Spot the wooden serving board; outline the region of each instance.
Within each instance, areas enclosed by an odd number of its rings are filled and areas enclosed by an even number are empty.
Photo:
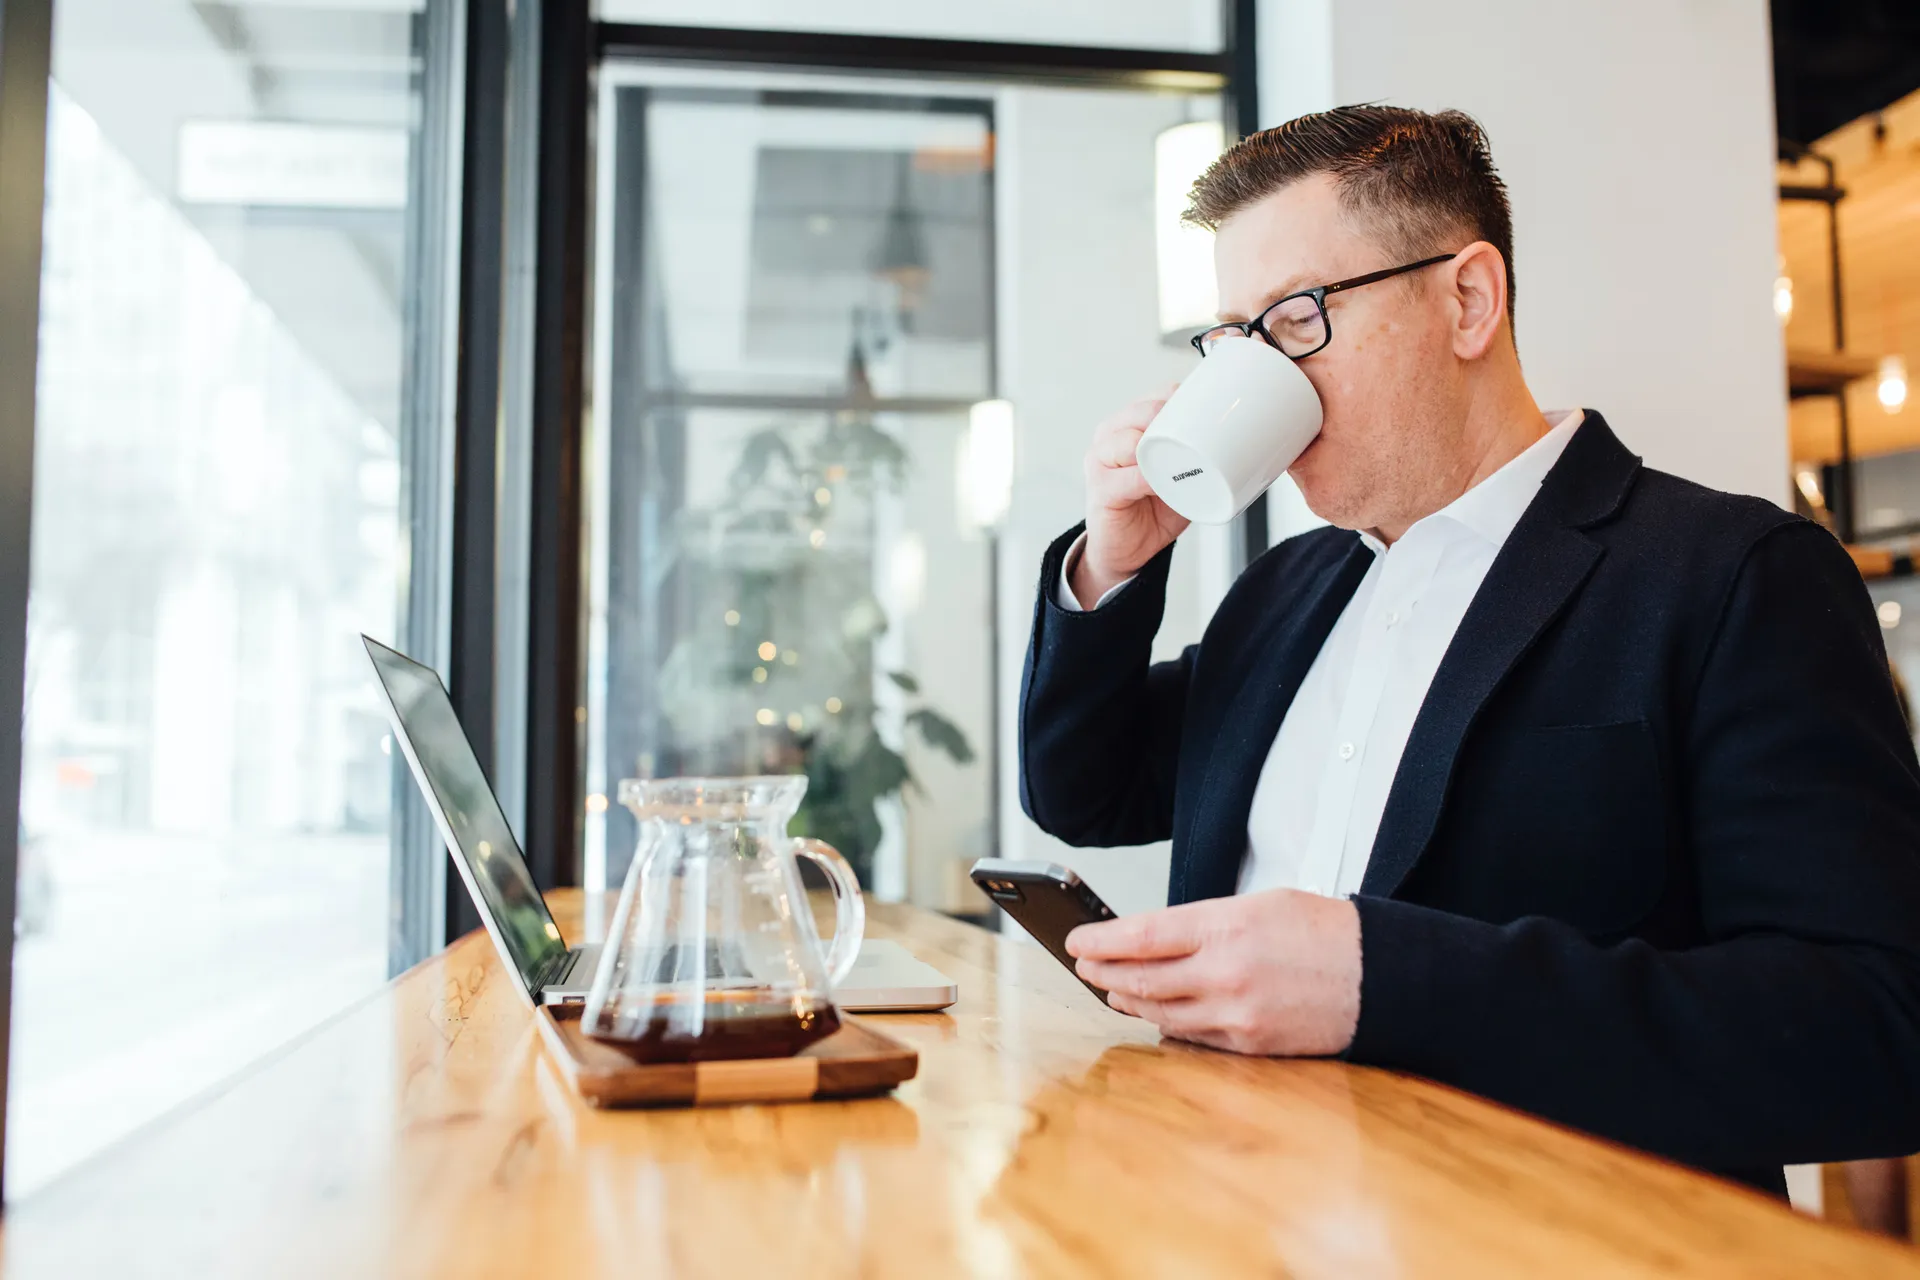
[[[706,1105],[862,1096],[886,1091],[917,1074],[918,1054],[864,1022],[842,1013],[842,1029],[788,1058],[643,1065],[585,1035],[580,1025],[581,1005],[539,1007],[535,1016],[545,1045],[577,1093],[593,1107]]]

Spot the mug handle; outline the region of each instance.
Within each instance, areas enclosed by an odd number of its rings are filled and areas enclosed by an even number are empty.
[[[830,845],[817,839],[799,838],[794,841],[794,853],[816,863],[826,875],[835,897],[836,917],[834,933],[826,964],[829,985],[836,987],[848,977],[857,958],[864,931],[865,915],[864,902],[856,875],[842,855]]]

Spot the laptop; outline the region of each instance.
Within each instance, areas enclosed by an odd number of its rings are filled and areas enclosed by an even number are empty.
[[[394,736],[437,823],[455,864],[505,965],[534,1004],[559,1004],[584,1002],[602,951],[599,943],[568,947],[542,898],[521,851],[437,673],[366,636],[362,637],[383,692]],[[957,1000],[957,986],[951,979],[893,942],[865,939],[848,980],[833,990],[837,1005],[853,1012],[942,1010]]]

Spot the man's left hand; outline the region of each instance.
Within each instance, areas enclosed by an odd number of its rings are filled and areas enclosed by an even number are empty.
[[[1351,901],[1282,889],[1199,902],[1075,928],[1066,943],[1081,978],[1108,991],[1110,1007],[1154,1023],[1168,1036],[1245,1054],[1303,1056],[1339,1054],[1352,1042],[1358,1021],[1361,973],[1359,913]]]

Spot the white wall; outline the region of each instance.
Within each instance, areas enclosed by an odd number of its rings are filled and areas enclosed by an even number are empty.
[[[1537,0],[1266,0],[1258,13],[1263,125],[1340,103],[1379,101],[1430,109],[1458,106],[1482,121],[1514,203],[1518,343],[1529,381],[1543,407],[1582,405],[1600,409],[1623,439],[1652,465],[1716,487],[1785,501],[1788,485],[1783,350],[1768,298],[1777,263],[1768,8],[1757,0],[1615,0],[1607,4],[1541,3]]]

